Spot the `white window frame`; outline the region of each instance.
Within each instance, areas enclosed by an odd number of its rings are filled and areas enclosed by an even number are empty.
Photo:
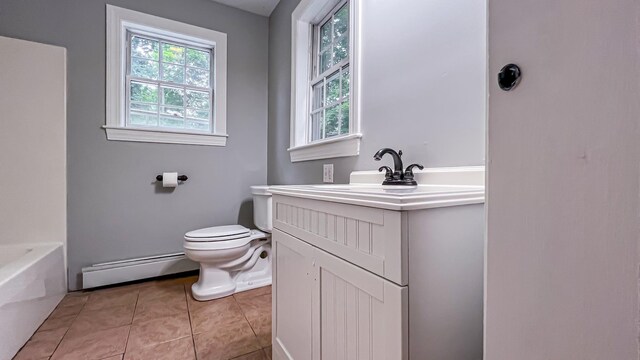
[[[314,25],[319,23],[343,0],[302,0],[292,14],[292,60],[290,138],[290,146],[289,151],[292,162],[359,155],[361,138],[360,101],[360,12],[360,0],[349,0],[350,10],[349,48],[350,58],[349,64],[350,78],[350,133],[314,141],[310,141],[309,125],[311,94],[311,81],[314,77],[313,59],[315,55],[314,44]]]
[[[227,134],[226,129],[227,35],[223,33],[118,7],[106,4],[107,14],[106,124],[102,127],[106,130],[107,140],[201,145],[226,146]],[[127,96],[128,38],[128,32],[149,36],[196,47],[213,49],[212,64],[212,91],[214,95],[211,103],[213,120],[210,132],[166,129],[127,127]]]

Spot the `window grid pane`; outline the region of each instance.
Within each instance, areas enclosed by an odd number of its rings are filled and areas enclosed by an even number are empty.
[[[185,48],[181,46],[173,44],[162,42],[163,60],[164,63],[170,63],[174,64],[183,65],[185,61]]]
[[[164,127],[208,132],[212,130],[212,107],[211,70],[212,50],[207,51],[179,44],[137,35],[130,33],[129,62],[129,74],[127,78],[128,104],[127,126],[144,127]]]
[[[349,134],[349,107],[350,103],[349,98],[350,89],[349,78],[349,66],[347,65],[342,67],[337,71],[322,79],[312,86],[312,96],[309,130],[309,141],[319,140],[333,136]]]
[[[348,58],[349,54],[349,3],[347,2],[338,9],[333,12],[328,18],[316,26],[317,35],[315,38],[315,43],[316,55],[314,59],[315,65],[316,77],[321,75],[333,66]]]
[[[314,60],[315,75],[320,77],[311,84],[311,92],[309,122],[309,141],[320,140],[334,136],[350,134],[350,121],[349,117],[350,101],[349,41],[349,3],[347,2],[337,8],[320,23],[316,27],[315,45],[316,53]]]
[[[199,50],[187,48],[186,58],[188,67],[194,67],[206,69],[210,69],[210,58],[209,53]]]
[[[151,80],[157,80],[159,77],[159,62],[151,60],[138,58],[133,57],[131,61],[131,70],[132,74],[140,78],[143,78]]]
[[[346,4],[336,11],[332,18],[333,28],[333,34],[336,38],[348,33],[349,25],[349,18],[348,8]]]

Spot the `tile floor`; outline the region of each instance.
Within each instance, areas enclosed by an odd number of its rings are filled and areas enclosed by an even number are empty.
[[[85,292],[76,292],[68,294],[16,356],[14,360],[38,360],[42,359],[59,360],[101,360],[190,360],[194,359],[209,360],[227,359],[246,360],[260,360],[271,359],[271,287],[265,287],[206,302],[195,301],[190,294],[190,285],[198,279],[193,276],[151,281],[137,284]]]

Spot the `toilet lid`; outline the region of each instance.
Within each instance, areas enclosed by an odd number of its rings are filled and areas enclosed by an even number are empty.
[[[246,237],[251,234],[250,230],[240,225],[228,225],[226,226],[220,226],[212,227],[191,231],[185,234],[185,238],[189,241],[215,241],[236,239]]]

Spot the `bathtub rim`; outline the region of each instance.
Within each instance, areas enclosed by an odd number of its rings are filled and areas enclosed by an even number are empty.
[[[32,249],[31,251],[1,267],[0,270],[0,288],[24,271],[39,261],[59,248],[65,245],[61,242],[28,242],[30,243],[16,244],[8,244],[0,245],[0,249],[11,247],[18,248],[28,248]]]

